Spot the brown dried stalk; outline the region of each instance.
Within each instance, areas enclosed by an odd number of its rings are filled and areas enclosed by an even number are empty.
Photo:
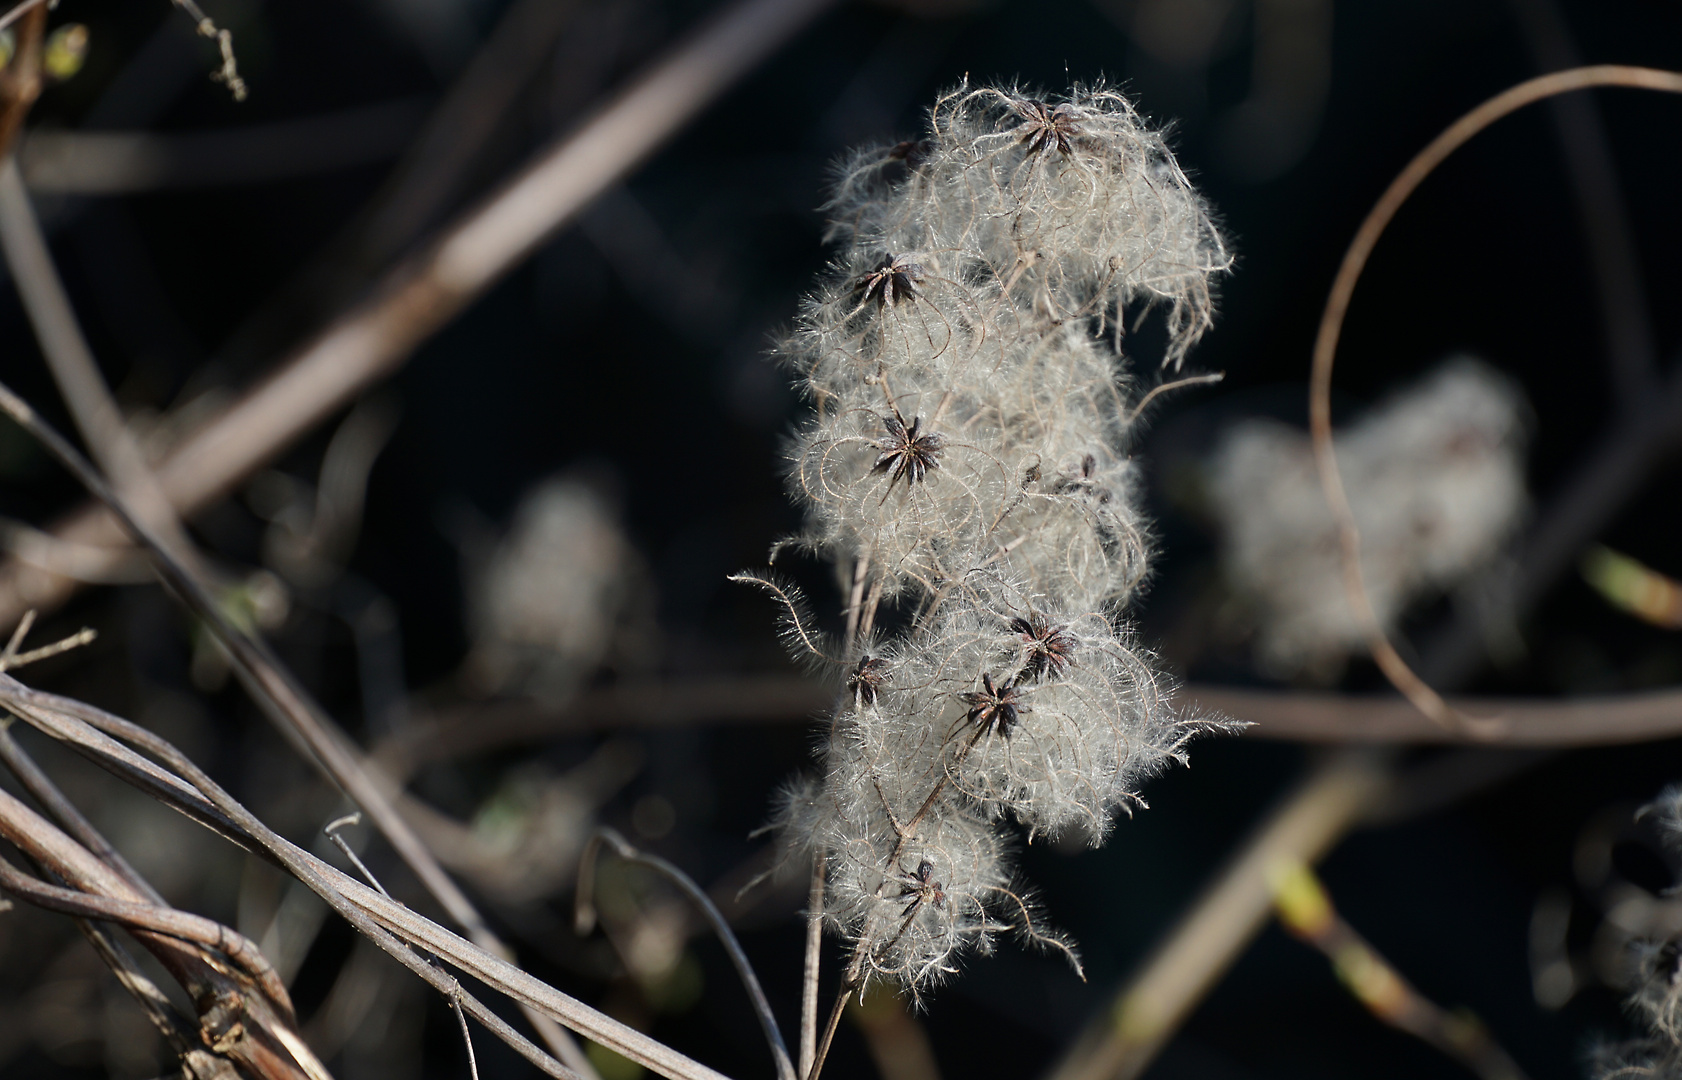
[[[205,570],[172,507],[143,458],[102,378],[62,285],[12,158],[0,167],[0,237],[21,296],[55,380],[85,438],[122,493],[122,502],[85,462],[72,461],[61,444],[54,452],[96,496],[118,513],[138,541],[150,551],[174,591],[211,626],[232,654],[242,682],[284,734],[307,747],[320,767],[364,808],[433,896],[487,949],[511,955],[393,806],[387,790],[396,791],[362,764],[353,744],[265,647],[231,623],[211,596]],[[579,1046],[564,1031],[538,1015],[531,1020],[552,1048],[577,1072],[593,1078],[593,1071]],[[52,433],[40,428],[34,432],[46,442]]]
[[[448,974],[403,943],[418,947],[513,999],[563,1023],[600,1044],[672,1080],[726,1080],[719,1073],[589,1007],[341,871],[274,833],[174,746],[148,730],[81,702],[30,689],[6,675],[0,675],[0,704],[47,735],[65,743],[115,775],[274,864],[304,882],[358,930],[466,1011],[553,1077],[576,1076],[498,1018]]]
[[[33,879],[0,858],[0,888],[33,904],[82,918],[122,925],[180,981],[199,1010],[201,1042],[243,1068],[245,1074],[270,1080],[331,1080],[298,1035],[290,998],[254,943],[211,920],[164,907],[70,837],[10,795],[0,791],[0,834],[31,860],[67,884],[62,886]]]

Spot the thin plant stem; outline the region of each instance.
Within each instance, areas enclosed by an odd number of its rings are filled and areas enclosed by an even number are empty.
[[[1449,697],[1449,706],[1469,715],[1500,715],[1507,721],[1498,735],[1488,736],[1442,727],[1402,698],[1303,691],[1279,692],[1194,684],[1184,687],[1178,696],[1180,706],[1197,713],[1228,716],[1251,722],[1243,737],[1331,744],[1454,745],[1561,748],[1656,742],[1682,735],[1682,691],[1672,689],[1551,700],[1495,697]]]
[[[23,615],[0,656],[0,664],[9,663],[16,655],[23,641],[27,636],[32,627],[36,617],[36,613],[32,608]]]
[[[51,374],[91,455],[134,511],[168,545],[172,555],[201,577],[206,576],[167,496],[162,491],[105,382],[58,273],[14,156],[0,162],[0,245],[17,291]]]
[[[349,825],[359,824],[361,820],[360,813],[353,813],[334,820],[324,827],[323,831],[332,841],[368,884],[390,899],[390,894],[339,833],[339,829]]]
[[[830,1012],[821,1038],[818,1042],[813,1064],[802,1080],[818,1080],[830,1049],[848,998],[862,983],[862,975],[865,953],[861,946],[855,952],[854,957],[840,983],[835,1001]]]
[[[65,653],[90,643],[97,638],[97,632],[90,628],[86,628],[59,641],[19,654],[10,656],[0,661],[0,672],[6,671],[26,666],[35,662]]]
[[[868,576],[870,561],[869,555],[862,555],[854,564],[852,585],[846,608],[846,625],[843,655],[850,658],[857,636],[861,613],[861,603]]]
[[[1525,1072],[1476,1017],[1459,1010],[1451,1012],[1423,995],[1362,935],[1340,915],[1317,876],[1305,864],[1283,862],[1274,871],[1274,900],[1279,920],[1295,936],[1324,953],[1345,986],[1378,1020],[1424,1041],[1486,1080],[1528,1080]]]
[[[8,62],[0,71],[0,159],[10,154],[25,119],[43,87],[42,68],[43,41],[46,22],[46,5],[36,4],[17,11],[18,27],[14,34],[15,47]]]
[[[1331,424],[1330,390],[1337,345],[1356,284],[1380,236],[1414,190],[1458,148],[1499,119],[1523,107],[1560,94],[1600,86],[1616,86],[1682,94],[1682,73],[1615,64],[1576,68],[1531,79],[1494,96],[1456,121],[1410,161],[1377,201],[1353,237],[1330,290],[1314,346],[1309,398],[1312,447],[1323,490],[1338,524],[1346,591],[1358,619],[1365,625],[1372,656],[1388,679],[1415,707],[1438,724],[1478,737],[1497,737],[1506,726],[1504,719],[1473,718],[1451,707],[1398,653],[1374,613],[1361,570],[1359,533],[1336,462]]]
[[[254,942],[207,918],[146,903],[103,896],[34,880],[0,857],[0,887],[40,907],[83,918],[115,923],[130,929],[146,930],[213,949],[231,959],[282,1013],[283,1021],[296,1022],[285,988]]]
[[[449,975],[429,963],[403,942],[426,950],[524,1005],[539,1009],[620,1054],[672,1080],[725,1080],[720,1074],[564,994],[499,957],[373,890],[273,832],[173,745],[145,728],[80,702],[32,690],[0,674],[0,701],[25,721],[62,740],[191,817],[265,857],[306,884],[358,930],[447,997],[458,995],[468,1012],[544,1071],[563,1079],[577,1076],[498,1018]],[[116,741],[117,737],[143,749],[166,767],[154,765]]]
[[[392,896],[339,833],[342,828],[360,823],[362,817],[358,812],[339,817],[324,827],[323,831],[332,841],[368,884],[389,900]],[[470,1032],[459,996],[450,996],[450,1004],[459,1021],[469,1063],[471,1080],[478,1080],[476,1059]]]
[[[1257,827],[1231,863],[1206,888],[1050,1074],[1050,1080],[1130,1080],[1144,1072],[1195,1005],[1214,984],[1267,919],[1273,898],[1272,885],[1274,869],[1284,863],[1310,865],[1322,858],[1379,798],[1390,777],[1389,752],[1364,749],[1343,749],[1316,766]]]
[[[0,718],[0,757],[25,789],[67,833],[156,904],[164,904],[160,895],[92,825],[46,775],[9,732],[12,717]],[[164,992],[149,978],[126,947],[116,937],[107,924],[89,919],[75,920],[96,951],[178,1055],[183,1057],[197,1045],[197,1028],[176,1010]],[[20,632],[8,643],[5,655],[13,656],[24,635]],[[26,632],[32,617],[20,622],[20,631]]]
[[[99,832],[25,751],[12,735],[9,716],[0,721],[0,759],[24,788],[59,826],[154,904],[162,906],[165,902],[160,894]]]
[[[1437,725],[1400,697],[1313,691],[1251,689],[1194,682],[1176,690],[1176,707],[1197,715],[1223,715],[1252,724],[1241,732],[1247,738],[1325,743],[1465,744],[1470,742],[1519,747],[1557,747],[1611,745],[1668,739],[1682,732],[1682,690],[1669,689],[1553,699],[1534,697],[1451,697],[1450,705],[1472,715],[1503,715],[1510,722],[1498,737],[1478,738]],[[684,729],[723,723],[787,724],[807,722],[813,713],[833,703],[834,689],[821,682],[778,674],[616,686],[588,692],[561,709],[524,702],[479,705],[423,720],[377,745],[370,756],[396,782],[427,762],[463,757],[556,738],[607,731]]]
[[[771,1051],[779,1080],[796,1080],[796,1075],[781,1033],[759,980],[733,931],[709,896],[683,871],[663,858],[638,850],[616,831],[607,827],[599,827],[582,852],[574,927],[586,934],[596,921],[593,900],[594,866],[602,846],[610,847],[616,856],[626,861],[652,869],[673,883],[703,914],[725,948],[748,994]]]
[[[24,0],[7,11],[4,15],[0,15],[0,29],[7,28],[29,11],[49,0]]]
[[[813,851],[813,867],[806,914],[806,936],[802,983],[800,1053],[797,1075],[804,1078],[811,1072],[816,1050],[816,1032],[822,944],[823,917],[827,864],[825,854],[821,849]]]
[[[1135,405],[1125,420],[1125,425],[1130,426],[1141,416],[1149,404],[1160,395],[1189,386],[1214,384],[1223,381],[1226,372],[1215,372],[1193,376],[1189,376],[1164,383],[1152,389]]]
[[[459,1000],[452,997],[451,1004],[459,1023],[467,1054],[470,1073],[470,1080],[479,1080],[475,1053],[471,1036],[465,1013]]]

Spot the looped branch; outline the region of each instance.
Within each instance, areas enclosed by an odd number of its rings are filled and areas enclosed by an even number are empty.
[[[1424,715],[1448,730],[1477,739],[1496,739],[1506,732],[1506,719],[1469,717],[1450,705],[1401,658],[1373,611],[1360,566],[1360,535],[1335,461],[1330,408],[1331,377],[1339,338],[1354,288],[1380,236],[1415,189],[1458,148],[1499,119],[1527,105],[1564,93],[1607,85],[1682,94],[1682,73],[1622,65],[1597,65],[1548,74],[1514,86],[1467,113],[1419,152],[1385,190],[1352,239],[1329,293],[1314,346],[1309,402],[1312,446],[1324,493],[1338,523],[1346,590],[1358,619],[1366,625],[1372,656],[1390,682]]]

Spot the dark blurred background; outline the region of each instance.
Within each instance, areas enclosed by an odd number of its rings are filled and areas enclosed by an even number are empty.
[[[403,722],[405,685],[419,702],[468,700],[474,553],[508,526],[524,493],[564,473],[621,515],[643,614],[560,693],[629,681],[788,673],[764,596],[725,582],[801,524],[782,487],[782,443],[802,406],[766,353],[826,259],[820,206],[831,164],[847,146],[913,137],[937,92],[964,77],[1049,89],[1106,78],[1137,97],[1217,210],[1238,261],[1221,285],[1219,321],[1190,362],[1227,380],[1168,398],[1139,448],[1159,529],[1157,568],[1136,617],[1183,679],[1264,686],[1243,648],[1216,633],[1217,540],[1195,494],[1197,467],[1230,423],[1258,414],[1305,424],[1308,350],[1329,283],[1351,234],[1384,185],[1436,132],[1493,92],[1570,60],[1682,67],[1682,8],[1667,0],[1473,0],[1330,4],[1329,0],[908,0],[835,5],[415,354],[367,403],[395,426],[368,474],[362,527],[334,572],[310,585],[275,568],[273,519],[316,479],[339,418],[286,454],[269,476],[196,520],[195,533],[232,576],[280,594],[269,633],[334,714],[371,744]],[[303,0],[206,4],[230,28],[251,97],[240,104],[207,78],[215,52],[165,0],[64,0],[52,18],[89,26],[86,66],[40,99],[20,155],[56,257],[109,383],[140,422],[253,380],[366,290],[380,268],[513,170],[717,6],[680,0],[580,0],[483,132],[444,196],[367,256],[368,208],[427,115],[512,5],[502,0]],[[1580,1076],[1590,1042],[1628,1030],[1618,994],[1600,977],[1605,899],[1584,859],[1651,891],[1671,884],[1671,869],[1629,815],[1682,773],[1682,743],[1465,759],[1466,789],[1400,821],[1354,833],[1322,867],[1342,912],[1436,1002],[1472,1009],[1536,1080]],[[1602,304],[1558,127],[1536,106],[1482,134],[1427,182],[1385,235],[1355,297],[1336,375],[1337,409],[1350,415],[1453,354],[1473,353],[1521,383],[1534,414],[1527,480],[1537,516],[1620,419]],[[1243,736],[1202,743],[1100,851],[1025,850],[1025,872],[1085,954],[1085,984],[1054,959],[1003,948],[933,995],[920,1017],[943,1076],[1030,1076],[1047,1069],[1313,752]],[[781,721],[563,735],[428,767],[414,790],[482,834],[490,811],[548,783],[709,884],[750,874],[772,787],[810,761],[811,737],[798,712]],[[290,835],[307,836],[338,806],[195,647],[195,630],[153,585],[88,590],[45,620],[38,640],[91,624],[99,642],[25,678],[159,725]],[[1270,927],[1200,1008],[1149,1075],[1197,1078],[1461,1075],[1460,1066],[1377,1022],[1341,989],[1322,956]],[[606,945],[572,938],[566,871],[529,896],[468,877],[536,972],[737,1077],[765,1075],[765,1051],[722,952],[698,936],[654,980],[632,978]],[[167,1072],[67,921],[19,909],[0,915],[0,1068],[5,1078]],[[1570,567],[1548,583],[1494,659],[1460,657],[1464,691],[1541,695],[1632,691],[1682,682],[1682,639],[1612,609]],[[1681,344],[1681,101],[1610,90],[1593,95],[1633,231],[1656,361],[1668,371]],[[105,779],[43,746],[41,756],[130,845],[173,902],[237,924],[254,938],[275,921],[281,886],[172,819],[125,803]],[[380,1045],[333,1059],[338,1076],[466,1075],[453,1017],[413,986],[388,990]],[[774,890],[742,920],[744,941],[787,1028],[796,1022],[801,938],[798,890]],[[1676,460],[1659,458],[1598,540],[1677,574]],[[65,477],[11,427],[0,430],[0,515],[39,524],[80,501]],[[10,286],[0,292],[3,379],[70,428]],[[1532,953],[1540,920],[1567,909],[1578,981],[1539,1002]],[[351,932],[333,922],[299,960],[297,998],[306,1017],[339,981]],[[152,133],[161,165],[100,164],[64,137],[91,131]],[[1412,611],[1407,655],[1426,658],[1458,611],[1451,598]],[[867,1041],[844,1024],[830,1075],[871,1075]],[[841,603],[825,567],[791,560],[825,620]],[[479,1038],[484,1075],[526,1075],[530,1067]],[[372,864],[400,894],[414,891],[383,845],[368,845]],[[621,771],[584,797],[576,789],[606,753]],[[1382,680],[1362,661],[1338,685],[1376,691]]]

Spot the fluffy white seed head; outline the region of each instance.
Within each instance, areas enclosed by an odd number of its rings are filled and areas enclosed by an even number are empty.
[[[1381,624],[1390,628],[1412,601],[1448,589],[1491,562],[1523,519],[1527,504],[1524,482],[1524,400],[1513,382],[1471,359],[1449,362],[1418,385],[1396,395],[1337,436],[1336,457],[1359,532],[1366,589]],[[1217,449],[1210,468],[1210,502],[1224,533],[1224,563],[1229,580],[1259,611],[1258,659],[1266,669],[1282,675],[1335,677],[1346,655],[1365,647],[1366,631],[1349,604],[1343,581],[1337,528],[1324,497],[1306,434],[1277,423],[1253,420],[1235,428]]]
[[[630,641],[652,634],[652,593],[644,564],[621,530],[616,511],[591,484],[559,476],[541,483],[521,501],[509,531],[482,565],[469,568],[469,623],[475,643],[469,666],[489,689],[513,689],[555,699],[569,694],[578,681]]]
[[[826,918],[850,944],[860,977],[891,977],[917,993],[1007,930],[1075,959],[1067,943],[1044,929],[1026,893],[1011,884],[1001,823],[1014,819],[1034,838],[1077,830],[1095,843],[1195,729],[1166,707],[1167,687],[1119,623],[1120,608],[1147,573],[1148,538],[1128,449],[1135,391],[1120,349],[1123,327],[1146,306],[1165,307],[1169,342],[1164,362],[1177,365],[1212,318],[1211,279],[1231,262],[1206,209],[1163,144],[1119,94],[1096,87],[1048,103],[1015,90],[959,87],[936,104],[926,138],[856,155],[843,165],[829,212],[840,251],[779,351],[814,410],[789,447],[791,489],[809,516],[804,545],[855,569],[864,606],[898,598],[912,625],[896,642],[855,642],[834,663],[846,680],[822,750],[822,783],[789,790],[776,815],[787,859],[818,852],[827,864]],[[805,653],[828,655],[793,615],[791,640]],[[800,605],[772,583],[789,613]]]
[[[829,207],[833,233],[860,245],[896,250],[941,250],[960,254],[959,273],[996,282],[1019,304],[1056,320],[1096,316],[1121,319],[1129,306],[1142,302],[1167,305],[1170,343],[1164,362],[1176,365],[1212,322],[1211,278],[1232,264],[1208,211],[1157,132],[1147,127],[1123,95],[1103,87],[1076,88],[1065,98],[1042,99],[1018,89],[958,87],[936,104],[926,139],[854,158]]]
[[[1594,1080],[1613,1080],[1625,1077],[1651,1077],[1663,1080],[1682,1078],[1682,939],[1671,928],[1667,937],[1636,941],[1630,946],[1628,1010],[1645,1030],[1640,1036],[1620,1042],[1608,1042],[1592,1048],[1587,1071]],[[1673,857],[1682,856],[1682,786],[1671,786],[1637,815],[1653,822],[1661,840]]]
[[[941,738],[941,767],[953,786],[990,816],[1011,816],[1033,836],[1057,836],[1073,828],[1095,845],[1102,842],[1116,814],[1144,805],[1139,786],[1180,755],[1185,741],[1209,724],[1180,718],[1169,702],[1171,687],[1154,666],[1154,657],[1141,650],[1101,612],[1063,608],[1019,589],[972,578],[972,587],[957,592],[908,651],[898,676],[907,688],[900,705]]]

